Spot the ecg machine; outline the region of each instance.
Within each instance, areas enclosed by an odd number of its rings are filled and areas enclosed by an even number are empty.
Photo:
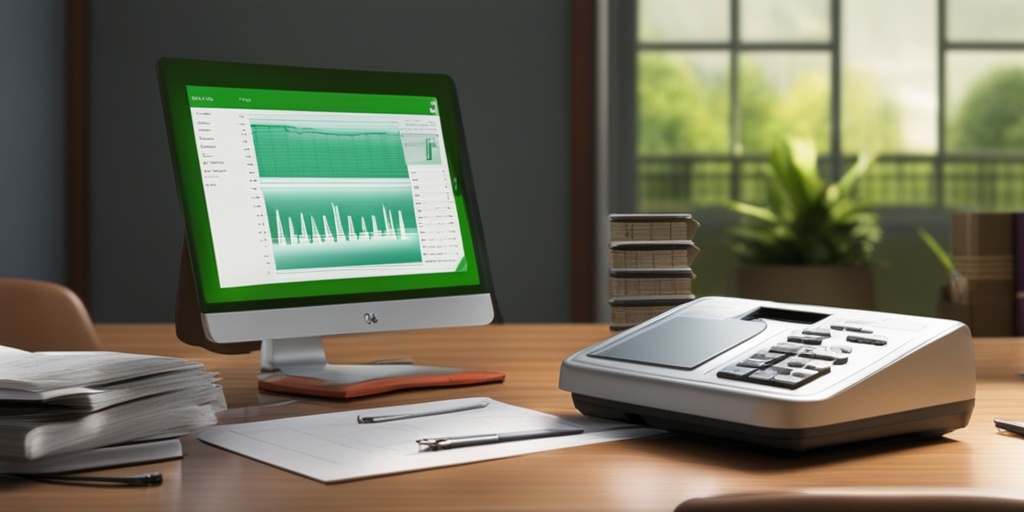
[[[937,436],[968,425],[975,402],[975,373],[972,338],[966,325],[951,320],[821,306],[780,303],[725,297],[705,297],[691,301],[570,356],[562,362],[559,388],[571,392],[575,407],[585,415],[630,422],[680,432],[710,435],[790,450],[802,450],[855,441],[906,434]]]

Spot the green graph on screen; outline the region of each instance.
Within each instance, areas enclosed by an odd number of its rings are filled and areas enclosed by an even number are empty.
[[[262,189],[268,215],[275,263],[278,270],[307,270],[346,267],[418,263],[422,261],[411,186],[406,165],[402,140],[395,125],[384,123],[339,123],[335,126],[300,126],[288,124],[253,124],[251,128]]]
[[[350,178],[359,177],[390,178],[409,177],[402,142],[397,125],[393,123],[357,123],[343,122],[305,126],[286,124],[262,124],[253,120],[251,127],[261,177],[295,178]]]

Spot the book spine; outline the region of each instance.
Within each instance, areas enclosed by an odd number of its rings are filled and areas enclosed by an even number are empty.
[[[1017,336],[1024,336],[1024,212],[1014,214],[1014,269],[1015,295],[1014,299],[1015,305],[1015,325],[1014,334]]]
[[[692,277],[611,277],[611,288],[613,297],[648,296],[657,296],[666,295],[675,296],[690,295],[692,291]]]
[[[615,269],[648,268],[687,268],[699,252],[698,247],[687,241],[673,245],[647,246],[642,244],[628,245],[621,243],[614,243],[611,250],[610,259],[611,268]]]
[[[610,236],[612,242],[621,241],[691,240],[693,237],[700,223],[688,215],[662,215],[652,214],[640,216],[623,216],[611,215],[610,220]]]
[[[968,314],[971,331],[976,336],[1009,336],[1015,333],[1016,288],[1014,275],[1015,241],[1015,215],[1008,213],[982,213],[964,212],[953,215],[953,233],[952,256],[957,268],[968,281]]]

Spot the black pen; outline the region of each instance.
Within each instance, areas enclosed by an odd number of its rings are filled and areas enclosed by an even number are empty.
[[[571,435],[583,433],[582,429],[576,428],[574,429],[547,429],[476,435],[420,439],[416,441],[421,447],[430,450],[441,450],[465,447],[534,439]]]

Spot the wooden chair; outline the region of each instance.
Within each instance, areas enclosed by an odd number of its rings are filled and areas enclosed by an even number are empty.
[[[86,307],[78,296],[71,289],[56,283],[32,279],[10,278],[0,278],[0,344],[29,351],[80,350],[95,350],[100,348],[100,341]]]
[[[715,495],[690,499],[680,504],[674,512],[816,512],[824,510],[831,512],[902,512],[906,511],[935,512],[959,512],[967,510],[982,510],[988,512],[1007,512],[1024,510],[1024,494],[1013,492],[988,491],[980,489],[936,488],[900,489],[865,489],[850,488],[846,489],[825,490],[760,492]]]

